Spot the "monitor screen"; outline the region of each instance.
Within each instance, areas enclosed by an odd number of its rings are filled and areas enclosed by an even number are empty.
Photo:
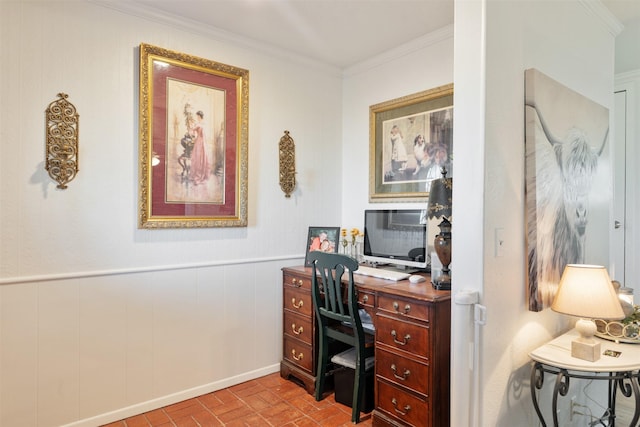
[[[395,210],[366,210],[364,221],[364,260],[373,263],[387,264],[424,269],[428,268],[428,258],[426,253],[427,243],[427,222],[426,209],[399,209]]]

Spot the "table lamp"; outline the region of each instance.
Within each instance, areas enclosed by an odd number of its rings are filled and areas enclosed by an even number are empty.
[[[594,362],[600,358],[600,344],[593,337],[596,331],[596,325],[591,319],[597,318],[617,320],[625,318],[620,302],[607,271],[603,266],[579,264],[567,264],[563,272],[555,298],[550,308],[557,312],[581,318],[576,322],[576,329],[581,335],[571,343],[571,356]]]
[[[443,166],[442,171],[442,178],[436,179],[431,182],[428,204],[427,215],[429,219],[442,219],[439,225],[440,233],[435,236],[434,247],[436,253],[443,267],[440,275],[436,279],[432,278],[432,283],[435,289],[451,290],[451,278],[449,266],[451,259],[451,222],[447,217],[451,218],[452,208],[452,178],[446,178],[447,170]]]

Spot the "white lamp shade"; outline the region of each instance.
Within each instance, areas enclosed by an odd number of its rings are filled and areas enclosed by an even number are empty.
[[[625,315],[622,309],[621,304],[607,271],[603,266],[579,264],[567,264],[563,273],[557,293],[551,307],[554,311],[565,314],[584,318],[599,319],[623,319]]]

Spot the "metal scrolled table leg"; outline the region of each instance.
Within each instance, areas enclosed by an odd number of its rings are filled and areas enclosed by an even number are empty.
[[[614,390],[612,398],[612,404],[611,409],[615,415],[615,407],[616,401],[615,396],[616,388],[619,388],[622,394],[626,397],[634,396],[635,404],[633,418],[630,424],[631,427],[635,427],[640,417],[640,388],[638,382],[640,380],[637,375],[633,375],[633,372],[628,372],[624,374],[624,378],[620,378],[616,380],[617,387],[614,386]],[[615,426],[615,417],[614,420],[611,426]],[[624,382],[628,380],[628,384]]]
[[[543,385],[544,379],[544,370],[543,370],[540,362],[535,362],[532,367],[530,383],[531,394],[534,407],[535,410],[541,423],[542,427],[546,427],[546,423],[542,414],[539,407],[536,393],[536,389],[541,390]]]
[[[552,407],[552,411],[553,417],[554,427],[559,427],[557,406],[558,394],[562,396],[566,396],[568,392],[569,386],[570,378],[566,369],[560,369],[557,375],[553,394]]]
[[[609,373],[608,390],[608,419],[610,427],[615,427],[615,416],[616,400],[618,385],[618,383],[623,394],[626,394],[624,388],[623,379],[613,379],[613,373]]]
[[[629,381],[632,387],[635,398],[635,404],[634,415],[632,420],[630,426],[636,426],[640,417],[640,390],[638,382],[640,381],[640,378],[636,377],[629,377]]]

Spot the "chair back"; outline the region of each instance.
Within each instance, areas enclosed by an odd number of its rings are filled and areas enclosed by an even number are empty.
[[[328,335],[356,346],[363,344],[365,336],[358,310],[358,304],[353,276],[353,272],[359,268],[356,260],[346,255],[315,251],[308,254],[312,264],[312,295],[317,317],[321,328],[331,328],[331,324],[344,323],[349,323],[353,329],[353,334],[345,334],[339,331],[328,331]],[[346,274],[346,285],[342,280]]]
[[[358,309],[358,301],[353,276],[353,272],[358,269],[357,261],[345,255],[318,251],[314,251],[309,254],[309,259],[312,264],[312,294],[315,316],[319,325],[318,354],[315,399],[318,401],[322,399],[329,358],[329,348],[331,339],[344,343],[355,348],[355,363],[352,405],[352,422],[359,423],[365,386],[366,358],[374,355],[374,340],[372,335],[366,337],[362,325]],[[342,280],[346,274],[345,282]]]

